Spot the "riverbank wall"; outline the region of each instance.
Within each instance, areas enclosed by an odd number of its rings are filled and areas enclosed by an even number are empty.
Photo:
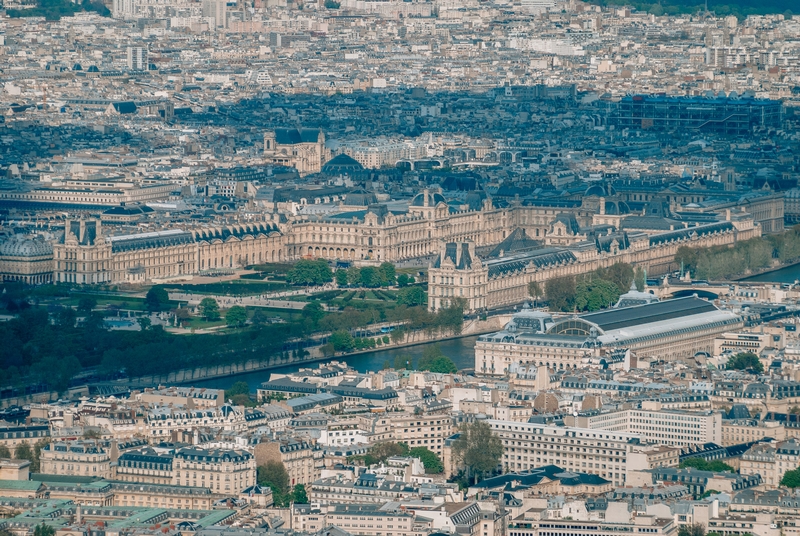
[[[440,341],[465,337],[498,331],[510,320],[511,314],[505,314],[488,317],[484,320],[476,319],[466,320],[460,334],[427,334],[423,331],[407,332],[402,341],[394,342],[372,349],[347,353],[338,353],[334,355],[323,355],[320,347],[311,348],[308,355],[303,357],[291,357],[273,356],[263,359],[255,358],[239,363],[197,368],[181,369],[167,374],[139,377],[118,382],[117,384],[138,388],[166,385],[190,384],[194,382],[225,377],[234,377],[241,374],[263,371],[294,365],[306,365],[336,359],[346,361],[347,357],[398,348],[409,347]],[[44,403],[59,399],[59,392],[46,392],[28,396],[5,399],[0,402],[0,407],[38,403]],[[82,386],[70,390],[68,397],[88,395],[88,386]]]

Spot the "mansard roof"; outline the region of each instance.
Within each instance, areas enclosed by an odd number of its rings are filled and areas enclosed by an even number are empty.
[[[446,244],[444,254],[436,259],[433,268],[440,268],[442,259],[445,258],[450,259],[453,264],[455,264],[457,269],[470,269],[472,266],[472,258],[469,251],[469,247],[468,243],[460,243],[461,247],[461,254],[459,258],[458,251],[459,243],[452,242]]]
[[[488,274],[490,278],[499,276],[517,271],[524,270],[529,264],[533,264],[537,268],[547,267],[559,264],[564,264],[575,262],[576,258],[572,252],[566,249],[554,248],[543,248],[530,252],[513,256],[487,260],[485,263],[488,267]]]
[[[529,237],[524,229],[520,228],[516,228],[499,244],[488,254],[488,257],[495,258],[512,254],[518,252],[535,249],[542,245],[540,241],[533,240]]]
[[[696,232],[697,238],[711,235],[717,233],[722,233],[736,230],[732,223],[728,221],[718,222],[705,225],[700,225],[669,232],[656,234],[650,237],[650,246],[659,245],[673,241],[678,241],[689,240]]]
[[[194,242],[191,233],[178,229],[171,230],[143,233],[132,235],[117,236],[109,238],[112,246],[112,252],[118,252],[145,249],[167,247],[188,244]]]

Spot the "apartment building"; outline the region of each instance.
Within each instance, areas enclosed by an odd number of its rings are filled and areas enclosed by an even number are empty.
[[[53,442],[41,449],[40,456],[40,472],[47,474],[60,475],[87,476],[109,478],[111,474],[109,453],[97,442],[93,441],[80,440],[76,441],[61,441]]]
[[[157,451],[151,447],[144,448],[130,451],[123,453],[111,468],[112,478],[117,481],[156,484],[172,484],[173,478],[173,456],[171,452]]]
[[[12,452],[20,443],[27,443],[31,446],[42,439],[49,439],[50,435],[50,429],[48,425],[36,424],[27,425],[25,424],[4,423],[0,423],[0,444],[9,448]]]
[[[327,507],[313,508],[309,505],[293,505],[291,512],[292,525],[295,529],[310,533],[320,531],[329,526],[334,525],[351,534],[361,536],[415,536],[427,533],[430,521],[418,520],[413,514],[399,510],[383,510],[380,504],[346,504]]]
[[[711,442],[719,444],[722,440],[722,414],[708,410],[697,412],[670,410],[663,409],[659,401],[643,401],[640,408],[601,413],[597,412],[580,415],[564,420],[569,424],[581,428],[609,430],[637,434],[645,441],[674,446],[686,446]]]
[[[201,510],[211,510],[214,502],[219,498],[219,494],[213,494],[210,488],[134,483],[112,483],[113,499],[114,506],[135,506],[140,507]]]
[[[203,449],[191,447],[178,450],[174,455],[172,484],[187,486],[208,488],[218,494],[238,493],[256,483],[256,463],[255,458],[251,453],[241,450],[215,449]]]
[[[221,407],[210,407],[203,409],[178,408],[166,406],[162,406],[151,409],[146,417],[147,435],[154,438],[167,438],[171,436],[173,430],[190,430],[210,426],[221,430],[238,432],[247,429],[247,425],[244,413],[229,405],[225,405]]]
[[[320,478],[321,469],[323,465],[322,458],[323,453],[319,445],[305,440],[286,437],[263,441],[255,446],[254,453],[257,465],[262,465],[270,461],[282,462],[288,473],[290,485],[302,484],[307,485]]]
[[[729,446],[758,441],[769,438],[779,441],[787,439],[789,431],[783,424],[777,421],[761,421],[754,419],[744,419],[740,420],[723,420],[721,425],[722,439],[721,446]]]
[[[760,475],[766,489],[777,489],[783,476],[787,471],[797,469],[800,464],[800,444],[794,437],[788,440],[776,443],[762,443],[754,445],[741,455],[740,474],[745,475]]]
[[[646,534],[653,536],[674,536],[677,532],[677,527],[671,519],[660,519],[653,516],[638,515],[629,523],[611,523],[599,521],[569,520],[552,520],[548,519],[536,520],[519,519],[509,523],[508,536],[617,536],[621,533]]]
[[[256,458],[248,452],[234,449],[205,449],[194,447],[181,448],[176,451],[155,450],[151,446],[140,449],[126,452],[112,466],[112,478],[117,481],[164,485],[208,488],[218,494],[226,494],[237,493],[246,488],[255,484]]]
[[[324,504],[351,503],[372,503],[383,504],[389,501],[400,501],[419,496],[418,488],[405,482],[388,480],[371,473],[364,473],[355,480],[346,480],[338,476],[319,479],[312,483],[309,495],[310,500]]]
[[[639,435],[630,433],[582,428],[560,427],[535,423],[524,423],[508,421],[487,420],[493,432],[499,436],[504,446],[504,453],[501,463],[505,472],[519,472],[547,465],[555,465],[571,471],[594,474],[613,482],[615,486],[624,486],[626,481],[626,461],[629,445],[639,444],[641,440]]]
[[[222,407],[225,401],[224,390],[188,387],[173,387],[154,389],[146,389],[142,392],[135,395],[135,399],[147,404],[160,405],[168,405],[192,407],[197,408],[213,408]]]
[[[414,415],[391,418],[390,422],[393,430],[394,441],[407,443],[410,448],[425,447],[441,456],[444,444],[444,440],[452,435],[453,431],[452,419],[448,415],[435,414],[431,415]]]

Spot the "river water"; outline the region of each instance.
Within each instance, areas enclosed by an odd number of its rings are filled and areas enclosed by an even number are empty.
[[[793,283],[797,280],[800,280],[800,264],[794,264],[771,272],[767,272],[743,279],[741,280],[744,282],[764,282],[787,283]]]
[[[382,369],[387,360],[392,367],[396,356],[411,356],[413,365],[416,363],[425,348],[434,344],[438,344],[443,354],[453,360],[459,370],[467,368],[474,368],[474,347],[477,336],[470,336],[457,339],[453,339],[407,347],[395,348],[362,354],[340,356],[330,359],[346,363],[359,372],[377,371]],[[228,389],[234,382],[246,381],[253,393],[262,383],[268,381],[272,373],[284,373],[296,371],[300,368],[316,368],[321,362],[300,364],[244,374],[221,377],[191,383],[191,386],[221,389]]]

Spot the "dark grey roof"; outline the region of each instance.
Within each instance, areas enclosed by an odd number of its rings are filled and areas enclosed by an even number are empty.
[[[504,274],[524,270],[530,263],[538,268],[571,263],[576,261],[574,254],[569,250],[557,248],[543,248],[528,253],[495,259],[487,260],[485,264],[488,266],[488,274],[490,278],[496,277]]]
[[[632,326],[684,317],[719,310],[711,302],[694,297],[685,297],[643,305],[609,310],[582,315],[581,318],[597,325],[604,331],[619,329]]]
[[[276,143],[284,145],[291,145],[303,143],[315,143],[319,141],[320,131],[317,129],[275,129]]]
[[[513,231],[499,244],[488,254],[488,257],[496,258],[534,249],[541,247],[541,242],[531,239],[523,228],[518,228]]]
[[[469,269],[472,265],[472,258],[469,250],[468,243],[460,243],[461,248],[460,257],[459,254],[459,243],[452,242],[446,244],[444,255],[437,258],[434,264],[434,268],[440,268],[442,259],[447,257],[456,265],[457,269]]]
[[[731,222],[725,221],[691,227],[679,230],[653,235],[650,238],[650,246],[658,245],[674,241],[678,241],[689,240],[696,233],[699,238],[717,233],[735,231],[735,228]]]

